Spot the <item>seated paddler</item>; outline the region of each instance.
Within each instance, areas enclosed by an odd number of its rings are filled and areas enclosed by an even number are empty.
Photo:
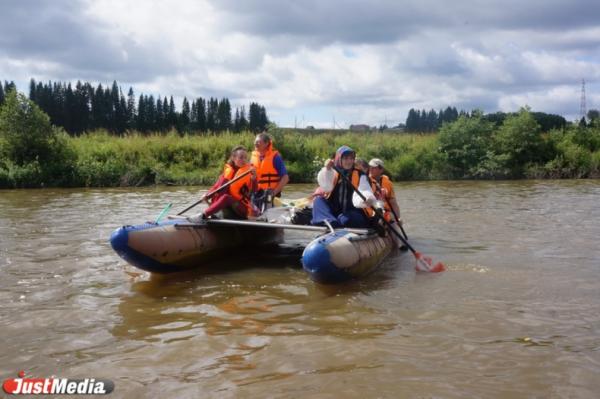
[[[224,168],[224,172],[209,191],[209,193],[217,192],[211,198],[210,205],[202,212],[202,218],[205,219],[220,211],[224,211],[225,215],[229,214],[235,218],[246,219],[252,216],[258,216],[257,211],[252,203],[251,198],[253,194],[257,189],[256,169],[248,162],[248,154],[246,149],[242,146],[238,146],[233,149],[229,159]],[[225,185],[229,185],[220,191],[217,190]]]
[[[314,197],[311,224],[318,225],[329,223],[335,228],[344,227],[365,228],[370,226],[367,210],[372,206],[376,205],[377,201],[373,193],[366,174],[355,168],[355,152],[349,146],[341,146],[336,152],[334,158],[326,161],[325,165],[319,172],[317,177],[320,192],[324,195],[318,195]],[[357,194],[356,189],[364,196],[366,202]],[[340,171],[347,179],[340,176],[336,169]]]

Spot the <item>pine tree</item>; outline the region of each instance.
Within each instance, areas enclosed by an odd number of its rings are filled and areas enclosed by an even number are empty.
[[[156,109],[155,120],[154,125],[155,123],[155,130],[163,132],[167,128],[166,113],[167,104],[166,103],[166,97],[164,105],[162,100],[159,95],[156,101]]]
[[[217,127],[219,131],[225,131],[231,129],[231,107],[228,99],[224,98],[218,103],[217,116],[218,125]]]
[[[120,105],[120,91],[116,81],[113,81],[112,87],[110,91],[110,105],[109,109],[110,129],[113,133],[118,133],[120,129],[120,122],[122,118],[122,114],[124,114],[124,109],[122,112]]]
[[[84,86],[79,80],[75,86],[74,97],[75,105],[73,119],[74,127],[74,131],[73,133],[77,135],[89,129],[90,113],[90,93],[93,89],[87,82]]]
[[[146,112],[146,102],[145,95],[141,94],[138,101],[138,110],[136,120],[136,125],[137,129],[141,132],[146,132],[147,127],[146,124],[147,115]]]
[[[127,129],[132,130],[136,128],[136,112],[135,103],[136,101],[133,89],[130,87],[128,92],[126,108],[126,123]]]
[[[186,97],[184,97],[182,104],[182,110],[179,118],[179,122],[177,126],[177,130],[181,133],[184,132],[189,131],[190,125],[190,106],[188,101]]]
[[[103,104],[104,89],[100,83],[92,92],[91,101],[92,129],[97,129],[103,127],[103,115],[104,113],[103,108],[104,108]]]
[[[256,103],[252,102],[249,107],[249,126],[250,130],[254,132],[258,132],[260,129],[260,106]]]
[[[163,106],[165,110],[166,118],[169,130],[175,128],[177,125],[177,115],[173,98],[173,96],[170,96],[169,106],[167,111],[166,107],[167,105],[166,101],[166,97],[165,96],[165,101],[163,102]]]
[[[190,109],[190,131],[196,131],[198,130],[197,123],[198,120],[197,105],[195,100],[192,100],[191,106]]]
[[[238,108],[236,108],[233,124],[233,129],[235,133],[240,132],[240,113]]]
[[[430,132],[437,131],[438,127],[438,116],[435,110],[431,109],[427,114],[427,131]]]
[[[74,93],[72,89],[71,83],[68,83],[64,91],[64,104],[62,112],[62,117],[64,121],[62,126],[68,134],[73,134],[75,130],[75,120],[74,122],[76,104],[75,99]]]
[[[248,120],[246,116],[245,106],[241,106],[240,115],[239,127],[240,131],[242,131],[248,129],[249,124]]]
[[[265,130],[270,122],[267,116],[266,110],[264,106],[260,106],[260,126],[259,128],[261,131]]]
[[[416,111],[412,108],[409,111],[406,121],[406,131],[409,132],[414,132],[418,131],[419,117]]]
[[[112,90],[107,86],[104,91],[103,101],[104,111],[104,123],[102,126],[112,132],[116,131],[115,130],[115,114],[113,104]]]
[[[157,131],[158,129],[156,121],[157,116],[157,112],[156,103],[152,94],[146,98],[147,102],[146,103],[146,119],[147,123],[146,127],[146,131]]]
[[[206,113],[206,120],[207,130],[213,132],[217,131],[217,120],[218,100],[211,97],[208,103]]]
[[[29,99],[35,103],[37,104],[36,97],[36,83],[34,79],[32,78],[30,81],[29,95]],[[0,83],[0,96],[2,93],[2,86]]]
[[[199,131],[206,132],[207,130],[207,123],[206,106],[206,102],[203,98],[199,97],[196,102],[197,108],[197,128]]]
[[[128,124],[127,115],[127,104],[124,96],[120,92],[119,107],[119,112],[117,122],[118,133],[123,134],[127,128]]]
[[[9,81],[5,81],[4,84],[4,88],[5,98],[11,90],[17,90],[16,84],[12,81],[8,82]]]

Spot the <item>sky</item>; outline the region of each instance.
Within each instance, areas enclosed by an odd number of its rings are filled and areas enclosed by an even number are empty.
[[[183,98],[228,98],[234,108],[254,102],[264,105],[271,120],[283,127],[347,128],[350,124],[393,125],[405,122],[409,109],[441,110],[449,106],[465,110],[480,109],[486,112],[514,112],[527,105],[534,111],[558,114],[570,120],[579,119],[584,79],[586,109],[600,109],[600,0],[504,0],[500,1],[466,0],[441,1],[363,0],[180,0],[176,1],[128,0],[0,0],[0,81],[14,81],[21,92],[27,94],[31,77],[37,81],[84,82],[110,84],[116,80],[125,93],[132,86],[136,95],[173,96],[179,108]]]

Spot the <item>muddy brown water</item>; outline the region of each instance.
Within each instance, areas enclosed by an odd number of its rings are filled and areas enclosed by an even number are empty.
[[[395,253],[371,276],[351,283],[332,287],[316,285],[303,273],[297,256],[247,258],[244,253],[216,261],[209,270],[157,278],[128,265],[114,254],[107,240],[112,230],[121,225],[138,223],[155,218],[169,201],[179,210],[195,200],[200,188],[0,190],[0,333],[2,345],[0,369],[2,380],[16,377],[20,369],[35,377],[102,378],[115,382],[114,398],[352,397],[527,398],[597,398],[600,387],[600,181],[450,182],[401,183],[396,185],[407,232],[414,247],[449,266],[442,274],[416,274],[411,253]],[[310,192],[311,186],[291,186],[283,197],[298,198]],[[307,242],[311,236],[298,232],[287,235],[292,244]]]

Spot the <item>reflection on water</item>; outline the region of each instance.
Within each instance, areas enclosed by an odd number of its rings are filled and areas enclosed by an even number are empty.
[[[120,225],[152,219],[171,201],[182,210],[198,192],[191,188],[161,188],[86,190],[0,190],[0,267],[3,273],[0,318],[4,343],[0,369],[3,378],[14,377],[19,369],[38,376],[95,377],[112,379],[116,385],[113,397],[343,397],[561,397],[592,398],[600,388],[597,377],[600,370],[600,247],[596,244],[600,231],[600,182],[596,181],[521,181],[515,182],[435,182],[400,184],[397,188],[405,226],[413,247],[446,263],[449,271],[439,274],[416,274],[411,253],[394,253],[374,275],[336,287],[313,284],[300,269],[297,248],[261,256],[242,254],[215,262],[208,270],[156,277],[125,264],[111,251],[107,240],[112,230]],[[288,198],[302,198],[312,187],[294,186],[285,193]],[[295,232],[287,237],[292,244],[305,243],[312,236]]]
[[[348,302],[365,287],[363,282],[353,282],[340,286],[331,287],[306,284],[306,276],[297,268],[285,271],[265,269],[257,265],[257,270],[250,272],[246,270],[230,277],[253,280],[252,286],[246,281],[237,283],[224,281],[222,275],[208,276],[204,273],[191,273],[163,276],[152,276],[148,279],[134,282],[131,287],[132,293],[122,297],[118,308],[123,320],[111,330],[115,336],[152,341],[168,341],[185,339],[201,334],[212,336],[230,334],[276,336],[311,335],[316,336],[333,334],[351,339],[360,339],[374,337],[394,328],[394,324],[379,316],[377,311],[366,306],[357,306]],[[349,330],[347,322],[358,309],[357,318]],[[265,273],[271,273],[265,281]],[[279,273],[280,280],[273,277]]]

